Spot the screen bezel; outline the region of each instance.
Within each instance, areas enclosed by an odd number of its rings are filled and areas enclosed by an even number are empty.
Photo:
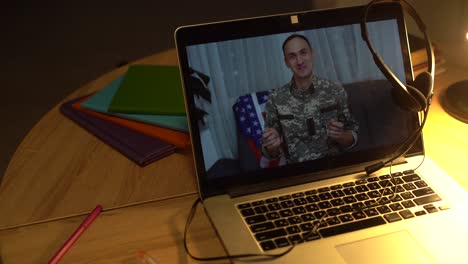
[[[353,171],[363,171],[365,166],[374,161],[388,158],[398,146],[384,147],[374,150],[359,152],[360,155],[339,156],[327,159],[319,163],[314,161],[287,165],[281,167],[245,173],[241,176],[233,178],[209,179],[205,168],[198,124],[195,118],[191,118],[190,114],[195,112],[194,95],[188,87],[187,79],[184,75],[189,72],[188,67],[188,59],[186,51],[186,46],[243,38],[321,28],[360,23],[363,15],[364,6],[357,6],[347,8],[320,10],[244,19],[205,24],[181,27],[176,30],[175,36],[184,90],[189,128],[191,135],[195,166],[200,194],[202,198],[228,193],[233,189],[243,188],[261,185],[265,188],[276,188],[297,183],[314,181],[319,179],[335,177],[343,174],[342,170],[329,171],[330,164],[343,168],[354,167]],[[404,67],[407,83],[413,79],[408,41],[402,7],[397,3],[385,3],[374,5],[369,13],[368,22],[381,20],[396,19],[400,36]],[[419,137],[417,141],[405,156],[412,156],[424,153],[423,138]],[[299,23],[291,23],[291,16],[297,16]],[[321,171],[321,177],[313,173]],[[419,117],[414,113],[416,123]],[[328,170],[329,173],[322,173]],[[289,178],[285,182],[284,178]]]

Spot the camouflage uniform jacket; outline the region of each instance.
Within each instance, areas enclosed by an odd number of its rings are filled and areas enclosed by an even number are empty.
[[[282,152],[286,157],[288,163],[298,162],[317,159],[329,155],[334,155],[344,150],[339,145],[328,138],[326,128],[329,121],[333,119],[344,123],[344,130],[351,130],[353,134],[354,142],[351,147],[355,144],[357,140],[358,124],[352,116],[348,107],[346,92],[342,86],[333,82],[313,76],[312,85],[306,90],[302,90],[296,89],[294,79],[287,84],[280,88],[274,89],[270,95],[265,107],[265,127],[271,127],[276,129],[283,138],[283,145]],[[263,148],[264,155],[269,156]]]

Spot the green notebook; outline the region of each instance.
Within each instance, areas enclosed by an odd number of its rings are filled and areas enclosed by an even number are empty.
[[[117,91],[113,97],[108,109],[109,112],[126,113],[130,113],[168,115],[185,115],[185,109],[181,82],[179,68],[175,66],[141,65],[130,65],[128,70]]]

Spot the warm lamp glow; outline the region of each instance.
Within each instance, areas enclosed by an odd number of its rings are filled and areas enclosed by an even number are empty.
[[[468,31],[466,34],[466,38],[468,41]]]

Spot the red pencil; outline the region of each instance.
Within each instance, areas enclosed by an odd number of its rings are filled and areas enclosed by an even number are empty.
[[[102,206],[101,205],[97,205],[96,207],[87,217],[75,231],[62,246],[56,253],[49,261],[48,264],[53,264],[57,263],[61,259],[74,243],[87,228],[94,220],[99,215],[102,210]]]

